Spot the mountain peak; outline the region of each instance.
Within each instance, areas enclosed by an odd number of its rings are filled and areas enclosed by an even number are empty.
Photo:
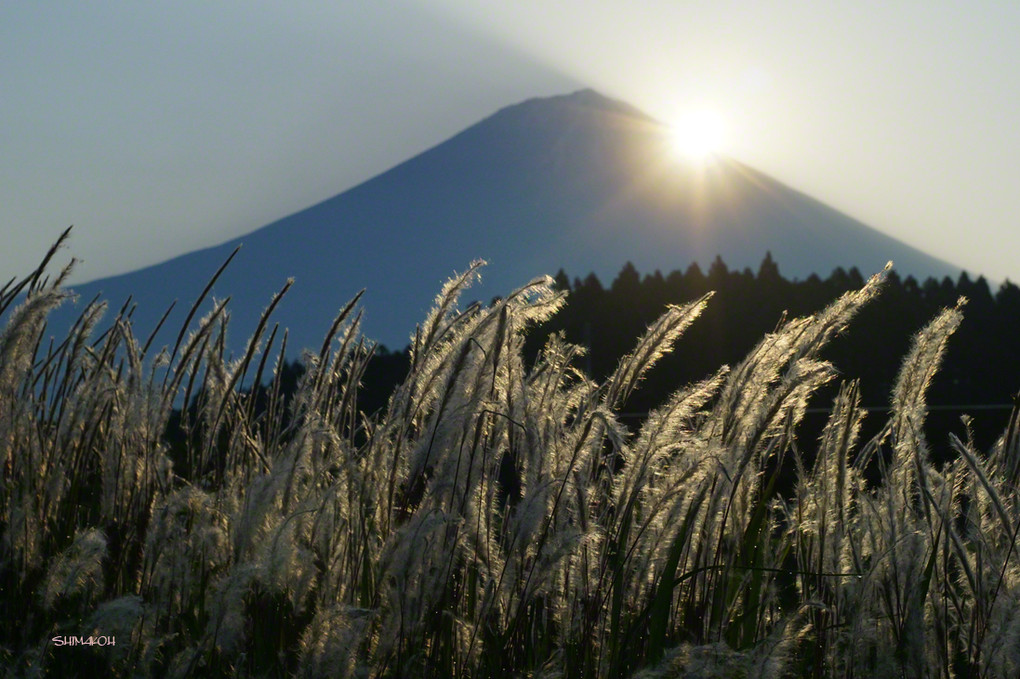
[[[591,88],[585,88],[566,94],[531,98],[517,104],[508,106],[500,110],[496,115],[506,112],[529,112],[541,111],[550,112],[554,111],[578,113],[582,111],[618,114],[650,122],[659,122],[641,110],[623,101],[609,97]]]
[[[957,274],[959,270],[910,247],[734,161],[720,160],[699,169],[685,164],[670,154],[663,126],[630,105],[587,89],[564,95],[531,99],[501,110],[442,143],[337,196],[229,242],[132,273],[77,287],[81,300],[100,292],[116,306],[131,294],[140,303],[134,318],[142,336],[149,332],[172,300],[195,300],[208,279],[239,243],[246,245],[216,283],[215,297],[232,296],[231,313],[239,344],[257,323],[264,305],[291,275],[297,278],[275,318],[291,331],[291,347],[317,346],[339,308],[364,287],[365,334],[392,347],[403,346],[429,308],[439,284],[480,257],[490,262],[471,298],[484,300],[503,295],[538,275],[562,271],[580,278],[592,272],[608,283],[628,260],[641,272],[684,270],[694,261],[706,267],[719,253],[730,268],[758,267],[767,251],[786,276],[826,275],[838,266],[878,272],[892,258],[901,273],[919,276]],[[170,317],[165,328],[181,321]]]

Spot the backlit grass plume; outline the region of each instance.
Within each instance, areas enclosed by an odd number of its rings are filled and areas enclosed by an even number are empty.
[[[443,287],[433,310],[412,338],[409,373],[378,413],[359,412],[358,390],[374,348],[359,332],[358,297],[340,309],[319,350],[304,354],[305,372],[289,400],[281,387],[287,335],[270,321],[291,283],[270,301],[241,358],[226,353],[228,303],[219,301],[200,317],[209,284],[170,348],[139,340],[125,311],[103,322],[104,304],[89,304],[64,338],[46,340],[45,319],[69,294],[43,277],[41,269],[0,292],[6,323],[0,339],[0,659],[9,677],[80,672],[113,676],[370,677],[1007,677],[1020,672],[1019,415],[987,456],[964,437],[951,441],[959,457],[939,468],[930,459],[924,434],[925,394],[963,312],[963,301],[918,332],[893,391],[890,419],[876,439],[860,441],[863,412],[857,382],[844,381],[819,440],[797,440],[798,427],[816,391],[838,375],[821,351],[881,289],[884,273],[810,317],[785,320],[739,363],[677,390],[635,427],[621,421],[621,408],[664,352],[683,349],[682,333],[711,302],[711,295],[665,311],[603,382],[578,368],[585,350],[554,334],[534,361],[523,358],[526,335],[568,301],[546,278],[537,279],[488,306],[457,304],[483,264],[478,261]],[[116,640],[116,646],[58,644],[71,636]],[[166,437],[172,419],[181,440]]]

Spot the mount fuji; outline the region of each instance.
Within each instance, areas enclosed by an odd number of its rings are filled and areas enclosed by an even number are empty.
[[[503,109],[444,142],[341,194],[225,243],[126,274],[74,286],[82,301],[101,293],[116,309],[130,294],[138,306],[133,318],[137,335],[147,337],[173,299],[180,300],[157,344],[171,342],[187,311],[210,277],[238,245],[243,246],[212,291],[217,298],[231,297],[229,345],[239,352],[267,303],[290,276],[296,281],[272,318],[290,330],[290,347],[317,347],[338,310],[363,287],[364,333],[392,348],[402,348],[428,310],[442,282],[477,258],[489,261],[473,297],[482,301],[505,293],[537,276],[562,270],[575,277],[593,272],[608,283],[628,260],[641,272],[681,270],[696,261],[704,267],[719,254],[731,268],[756,267],[769,250],[785,277],[826,276],[836,267],[857,267],[865,274],[880,270],[890,258],[900,273],[921,277],[959,274],[959,269],[881,233],[733,159],[719,156],[704,164],[679,159],[671,149],[669,128],[625,103],[585,90],[568,95],[528,100]]]

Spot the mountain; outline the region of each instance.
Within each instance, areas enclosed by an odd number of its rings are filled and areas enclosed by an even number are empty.
[[[899,242],[735,160],[720,157],[703,166],[679,160],[670,148],[668,128],[626,104],[586,89],[569,95],[529,100],[503,109],[444,142],[339,195],[227,243],[190,253],[132,273],[75,286],[83,301],[101,292],[116,307],[131,294],[136,302],[135,331],[144,338],[174,298],[181,300],[166,327],[177,327],[211,275],[238,244],[244,245],[215,287],[216,297],[231,296],[231,343],[238,351],[271,297],[291,275],[297,280],[273,318],[291,330],[290,346],[317,347],[335,313],[364,286],[365,334],[394,348],[401,347],[428,310],[441,283],[479,257],[489,262],[474,298],[486,300],[517,287],[537,275],[564,270],[573,277],[595,273],[607,284],[628,260],[643,272],[685,268],[694,260],[706,266],[718,253],[730,267],[756,267],[769,250],[787,278],[829,274],[836,266],[857,266],[865,274],[879,270],[891,258],[902,275],[957,275],[959,269]],[[172,343],[171,332],[159,340]]]

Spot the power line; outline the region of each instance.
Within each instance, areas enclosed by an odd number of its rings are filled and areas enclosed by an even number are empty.
[[[994,411],[1013,410],[1014,404],[1010,403],[999,403],[997,404],[962,404],[958,405],[940,404],[927,406],[928,412],[937,411],[959,412],[978,411]],[[892,410],[892,406],[862,406],[861,410],[870,413],[886,413]],[[638,418],[642,419],[648,416],[649,412],[626,412],[616,414],[621,418]],[[832,407],[812,407],[804,410],[809,414],[827,414],[832,412]]]

